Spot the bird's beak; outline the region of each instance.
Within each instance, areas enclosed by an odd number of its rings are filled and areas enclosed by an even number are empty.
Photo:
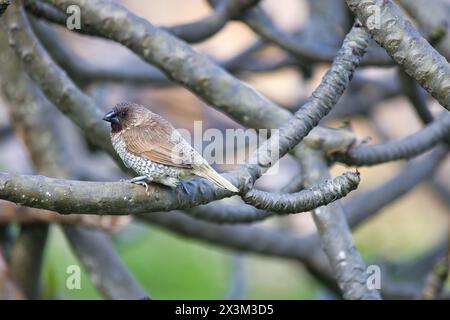
[[[118,118],[116,113],[115,110],[112,110],[104,115],[103,120],[114,124],[119,124],[119,118]]]

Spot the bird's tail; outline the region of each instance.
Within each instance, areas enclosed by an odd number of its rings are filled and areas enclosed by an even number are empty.
[[[222,188],[226,189],[232,192],[237,193],[239,192],[239,189],[235,187],[235,186],[209,166],[204,168],[203,168],[197,172],[197,176],[198,175],[205,178],[214,183],[218,186]]]

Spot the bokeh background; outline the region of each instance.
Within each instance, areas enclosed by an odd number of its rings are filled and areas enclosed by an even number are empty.
[[[121,257],[140,283],[157,299],[223,299],[240,292],[238,297],[249,299],[285,299],[328,298],[329,293],[318,284],[299,263],[285,259],[243,254],[176,235],[155,226],[139,224],[124,216],[115,228],[109,228]],[[357,246],[367,263],[388,261],[392,263],[406,261],[420,255],[444,239],[448,231],[449,199],[438,192],[435,185],[427,181],[417,186],[413,190],[384,209],[354,232]],[[193,121],[202,119],[204,127],[239,128],[238,124],[206,105],[187,90],[179,86],[159,87],[116,84],[95,84],[88,87],[88,91],[106,111],[117,102],[127,100],[145,104],[168,119],[177,127],[192,129]],[[373,143],[405,136],[423,127],[406,98],[399,96],[387,100],[373,108],[370,117],[335,117],[323,124],[339,128],[349,121],[354,132],[361,137],[371,137]],[[43,297],[49,299],[101,299],[84,271],[81,290],[68,290],[65,285],[67,265],[79,264],[57,225],[53,225],[45,252],[43,272]],[[286,67],[271,73],[245,74],[243,79],[270,98],[284,106],[298,106],[313,90],[327,69],[326,64],[316,68],[307,80],[294,67]],[[124,4],[131,10],[154,24],[167,26],[194,21],[209,14],[211,10],[204,0],[146,0],[123,0]],[[109,41],[78,35],[58,27],[57,31],[61,39],[83,62],[104,67],[125,67],[144,63],[126,49]],[[256,38],[252,31],[241,22],[231,22],[215,36],[194,46],[218,60],[227,59],[250,45]],[[288,31],[296,31],[308,22],[308,2],[300,0],[263,0],[262,5],[280,27]],[[33,173],[27,153],[19,138],[12,134],[0,139],[0,171]],[[378,185],[393,175],[402,166],[402,162],[392,162],[376,166],[360,168],[362,181],[358,189],[347,198]],[[268,220],[262,224],[297,231],[303,235],[315,231],[310,214],[300,214]],[[279,188],[289,181],[294,172],[298,172],[297,164],[288,158],[283,160],[276,178],[261,179],[258,186],[270,190]],[[395,68],[375,69],[365,68],[357,74],[373,79],[392,78],[396,73]],[[100,154],[93,158],[94,170],[104,174],[117,169],[108,157]],[[450,164],[448,160],[436,173],[442,187],[450,187]],[[4,100],[0,100],[0,127],[7,127],[9,122]],[[259,55],[269,60],[279,55],[281,51],[274,46],[270,46]],[[332,169],[333,176],[341,173],[347,168],[336,164]],[[69,121],[60,120],[71,130],[77,131]],[[440,107],[432,102],[432,112],[440,112]]]

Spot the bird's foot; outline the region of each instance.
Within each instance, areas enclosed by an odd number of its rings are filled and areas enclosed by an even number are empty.
[[[149,197],[150,194],[148,190],[148,183],[145,181],[138,181],[134,182],[131,182],[138,185],[144,186],[146,191],[146,193]]]

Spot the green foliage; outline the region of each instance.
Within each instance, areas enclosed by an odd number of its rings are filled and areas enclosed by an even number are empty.
[[[141,284],[157,299],[223,299],[228,292],[232,269],[231,252],[220,248],[184,238],[178,237],[155,228],[142,228],[132,225],[117,237],[116,246],[126,265]],[[274,259],[263,257],[249,256],[246,260],[245,267],[247,286],[245,298],[254,299],[286,299],[313,298],[316,288],[316,284],[296,262],[282,259]],[[45,299],[101,299],[82,266],[81,289],[70,290],[65,287],[67,277],[66,268],[70,265],[79,264],[59,228],[52,227],[50,234],[43,271],[43,286]]]

